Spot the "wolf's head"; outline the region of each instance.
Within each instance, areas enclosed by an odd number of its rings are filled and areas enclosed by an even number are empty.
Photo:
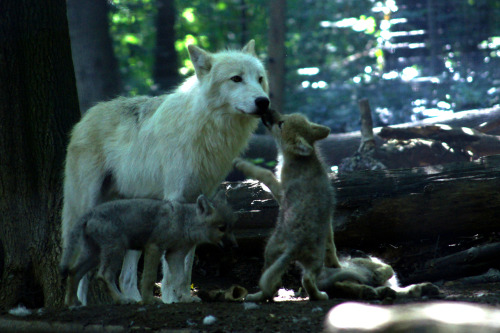
[[[222,108],[230,112],[238,114],[260,116],[267,112],[270,103],[268,93],[268,81],[266,72],[262,63],[257,57],[255,51],[255,43],[253,39],[241,50],[230,50],[214,53],[210,53],[194,45],[189,45],[188,50],[198,79],[202,88],[206,93],[207,103],[211,103],[217,109]]]
[[[263,124],[267,127],[275,139],[283,154],[290,154],[302,156],[308,156],[313,152],[314,143],[319,140],[326,138],[330,132],[329,128],[309,121],[306,117],[298,113],[286,115],[283,115],[274,110],[270,110],[269,113],[262,117]]]
[[[237,219],[236,215],[225,199],[224,193],[220,193],[212,200],[208,200],[203,194],[198,197],[196,205],[197,214],[204,224],[205,232],[206,242],[214,244],[219,244],[225,238],[232,243],[232,245],[237,246],[236,238],[233,233],[234,225]]]

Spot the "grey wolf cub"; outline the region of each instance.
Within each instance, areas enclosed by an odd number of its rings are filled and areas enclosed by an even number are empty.
[[[241,154],[258,124],[259,116],[267,112],[269,104],[267,75],[264,66],[255,53],[253,40],[241,49],[211,53],[189,44],[188,50],[196,75],[189,78],[174,92],[156,97],[143,96],[130,98],[123,97],[101,103],[89,109],[72,131],[66,158],[64,184],[64,200],[62,216],[62,234],[63,248],[68,246],[69,231],[83,214],[96,205],[115,198],[150,198],[194,203],[200,194],[213,195],[220,183],[230,171],[233,159]],[[187,269],[180,272],[168,268],[171,262],[163,266],[162,300],[167,303],[177,302],[189,293],[194,248],[186,258]],[[137,300],[141,300],[137,288],[137,265],[141,252],[129,251],[125,257],[120,278],[120,287],[123,292]],[[86,278],[83,278],[78,294],[80,301],[86,302]],[[185,282],[181,287],[174,284],[179,281]],[[178,277],[183,271],[187,277]]]
[[[272,299],[281,284],[281,277],[290,263],[295,259],[303,268],[302,284],[311,300],[328,300],[327,294],[318,290],[316,283],[317,276],[321,271],[324,262],[333,267],[340,267],[333,241],[332,221],[334,206],[334,190],[331,186],[325,169],[315,147],[315,142],[324,138],[329,134],[329,128],[310,122],[303,116],[298,114],[282,115],[272,110],[269,115],[263,117],[263,122],[275,139],[282,156],[281,180],[277,179],[271,172],[240,159],[236,159],[233,164],[247,176],[263,182],[270,190],[281,206],[276,227],[266,246],[264,270],[259,283],[261,291],[247,296],[245,300],[258,301]]]
[[[64,248],[60,268],[62,275],[67,278],[67,286],[65,304],[69,306],[80,304],[76,296],[79,281],[89,270],[99,265],[98,277],[105,281],[115,302],[120,303],[127,303],[135,301],[120,292],[117,287],[116,280],[124,255],[128,249],[145,250],[144,267],[141,283],[141,295],[144,303],[153,303],[153,288],[161,256],[165,253],[167,261],[172,258],[184,258],[193,247],[201,243],[219,243],[225,234],[229,235],[231,240],[235,241],[231,231],[236,218],[229,206],[222,200],[209,201],[204,195],[200,195],[195,204],[189,204],[149,199],[139,199],[117,200],[99,205],[83,216],[70,230],[68,246]],[[181,271],[185,269],[183,264],[172,268]],[[186,301],[194,300],[189,297]]]

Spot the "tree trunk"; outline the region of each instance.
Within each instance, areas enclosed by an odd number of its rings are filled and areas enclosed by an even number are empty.
[[[57,267],[60,253],[60,221],[62,169],[68,134],[72,125],[79,117],[75,78],[72,65],[70,45],[66,14],[66,2],[62,0],[20,0],[16,1],[3,1],[0,6],[0,31],[3,41],[0,45],[0,140],[0,234],[0,307],[9,308],[21,303],[29,307],[56,306],[62,304],[63,290]]]
[[[108,17],[109,9],[107,0],[92,0],[88,1],[74,0],[67,0],[67,11],[71,40],[71,45],[79,98],[80,110],[83,113],[98,102],[113,98],[122,92],[122,85],[117,60],[114,54],[112,43],[109,33],[109,21]]]
[[[175,4],[175,0],[157,0],[158,10],[156,24],[157,34],[156,39],[155,58],[155,62],[153,75],[155,83],[160,87],[158,87],[160,94],[173,88],[180,82],[180,78],[178,72],[177,54],[175,48],[175,30],[174,28],[176,15]]]
[[[285,74],[285,58],[286,54],[285,45],[286,19],[286,0],[276,0],[269,3],[269,29],[268,36],[269,38],[268,53],[269,58],[268,63],[269,76],[270,96],[272,107],[280,112],[283,112],[284,100]]]

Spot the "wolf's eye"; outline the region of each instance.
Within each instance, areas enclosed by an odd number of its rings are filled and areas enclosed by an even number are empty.
[[[243,81],[242,77],[240,76],[235,76],[231,77],[231,80],[234,82],[238,83]]]
[[[283,123],[284,125],[284,121],[280,121],[278,122],[278,126],[281,130],[282,128]]]
[[[219,231],[224,232],[226,231],[226,225],[222,225],[218,227]]]
[[[263,80],[263,79],[262,75],[261,78],[260,76],[258,80],[259,84],[262,84]]]

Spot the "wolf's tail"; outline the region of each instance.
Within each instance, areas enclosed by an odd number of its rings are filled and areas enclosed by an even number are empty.
[[[70,266],[75,260],[76,255],[80,251],[77,251],[80,247],[83,237],[84,229],[86,224],[81,219],[73,228],[69,233],[68,239],[63,243],[67,245],[63,249],[62,257],[59,266],[59,270],[61,275],[63,279],[67,277],[69,273]]]
[[[292,260],[292,256],[291,251],[286,251],[279,256],[277,260],[272,263],[264,272],[260,279],[259,285],[263,293],[266,298],[272,298],[280,286],[282,277],[288,267],[289,264]]]

